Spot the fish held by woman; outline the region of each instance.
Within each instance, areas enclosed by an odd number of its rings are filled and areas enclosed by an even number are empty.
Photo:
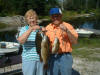
[[[49,41],[49,40],[47,36],[45,35],[43,35],[45,34],[41,32],[37,32],[36,39],[36,43],[37,53],[38,53],[40,57],[40,61],[44,63],[44,69],[47,69],[48,65],[49,55],[50,57],[49,44],[50,46]]]
[[[49,50],[49,40],[47,36],[45,35],[44,34],[41,44],[41,56],[44,64],[44,68],[47,69],[48,67],[48,62],[50,53]]]

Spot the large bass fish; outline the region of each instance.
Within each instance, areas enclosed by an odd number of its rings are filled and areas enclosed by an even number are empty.
[[[57,54],[59,49],[59,45],[60,43],[58,38],[56,37],[53,43],[52,50],[52,54]]]
[[[44,63],[44,68],[47,69],[48,67],[48,61],[51,53],[52,54],[56,54],[57,53],[59,49],[59,43],[60,45],[59,41],[60,40],[56,37],[53,43],[52,50],[50,53],[50,49],[49,45],[50,47],[50,42],[47,36],[45,35],[41,32],[37,32],[36,39],[36,43],[37,53],[38,53],[40,57],[40,61]]]
[[[41,43],[41,56],[44,64],[44,68],[48,68],[48,61],[50,53],[49,46],[50,46],[48,37],[44,35]]]
[[[50,52],[49,47],[50,45],[48,37],[41,32],[38,32],[36,36],[36,43],[37,53],[38,53],[40,57],[40,61],[44,63],[44,68],[46,69],[48,67],[48,63]]]

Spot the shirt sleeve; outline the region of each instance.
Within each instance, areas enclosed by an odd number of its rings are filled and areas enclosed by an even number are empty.
[[[23,27],[20,29],[19,36],[20,36],[26,31],[25,27]]]
[[[46,28],[47,32],[45,33],[49,38],[49,34],[50,35],[48,31],[49,31],[50,27],[50,25],[47,25]]]
[[[78,38],[78,35],[73,26],[69,24],[66,25],[66,26],[73,35],[77,38]]]

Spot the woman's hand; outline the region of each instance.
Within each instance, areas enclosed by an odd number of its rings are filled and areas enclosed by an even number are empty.
[[[34,27],[33,25],[33,30],[41,29],[40,28],[40,26],[39,25],[35,25]]]
[[[29,26],[30,29],[34,31],[41,28],[40,27],[39,25],[35,25],[33,26]]]

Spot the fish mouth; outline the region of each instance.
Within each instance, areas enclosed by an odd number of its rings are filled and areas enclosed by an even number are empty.
[[[44,35],[43,40],[46,40],[44,41],[48,40],[48,37]]]

